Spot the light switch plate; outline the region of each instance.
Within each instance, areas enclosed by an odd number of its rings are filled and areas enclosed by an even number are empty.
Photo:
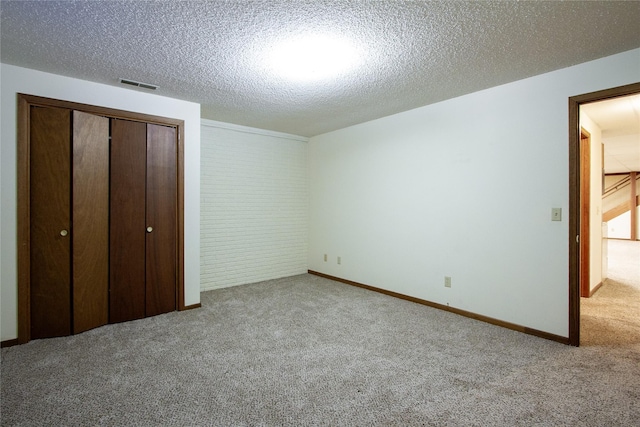
[[[561,221],[562,219],[562,208],[552,208],[552,215],[551,220],[554,221]]]
[[[449,276],[445,276],[444,281],[444,286],[448,288],[451,288],[451,277]]]

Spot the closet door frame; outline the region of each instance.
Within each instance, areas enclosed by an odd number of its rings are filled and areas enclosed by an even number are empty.
[[[193,308],[185,306],[184,299],[184,121],[175,119],[96,106],[19,93],[18,97],[17,150],[17,236],[18,246],[17,250],[18,262],[18,343],[22,344],[31,341],[30,282],[30,136],[30,106],[57,107],[70,109],[111,118],[122,119],[175,127],[177,136],[177,173],[176,276],[176,306],[178,311]]]

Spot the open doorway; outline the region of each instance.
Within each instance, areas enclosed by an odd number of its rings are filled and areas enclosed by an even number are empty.
[[[602,266],[602,247],[593,247],[594,239],[588,239],[592,232],[586,231],[585,222],[594,217],[600,219],[588,229],[593,231],[593,226],[600,226],[602,222],[601,203],[594,212],[592,204],[584,202],[585,179],[589,179],[593,183],[593,171],[585,176],[584,144],[586,140],[582,138],[585,133],[581,125],[581,106],[597,102],[640,93],[640,83],[577,96],[569,98],[569,181],[570,185],[569,198],[569,343],[576,346],[580,345],[580,296],[585,292],[595,290],[587,287],[586,282],[592,279],[583,277],[590,269],[583,269],[585,263],[589,265],[594,265],[593,258],[598,259]],[[604,187],[604,178],[599,178],[603,181],[596,186],[601,189]],[[587,240],[585,245],[580,245],[583,238]],[[600,237],[602,231],[596,231],[596,236]],[[597,268],[595,274],[601,274],[601,269]],[[599,246],[602,239],[596,239]],[[584,211],[585,204],[589,212]],[[590,200],[594,201],[593,194]]]

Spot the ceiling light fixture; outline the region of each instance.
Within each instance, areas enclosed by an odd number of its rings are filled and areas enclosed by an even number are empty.
[[[356,67],[360,61],[360,56],[357,50],[349,40],[327,35],[316,35],[312,36],[304,36],[286,40],[275,46],[269,56],[269,67],[273,73],[288,80],[303,82],[312,82],[324,80],[340,75]]]

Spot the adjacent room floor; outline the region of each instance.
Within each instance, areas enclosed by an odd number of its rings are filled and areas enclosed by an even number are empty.
[[[581,346],[640,344],[640,241],[609,239],[608,244],[608,277],[598,291],[591,298],[581,298]]]

